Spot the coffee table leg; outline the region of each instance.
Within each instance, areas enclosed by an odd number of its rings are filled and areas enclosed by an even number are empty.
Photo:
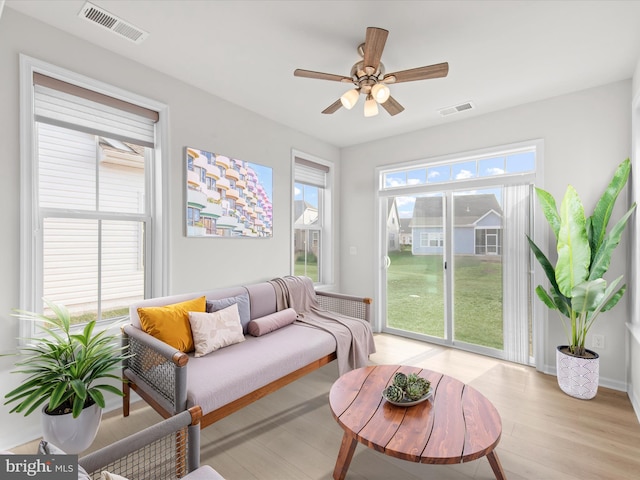
[[[496,477],[496,480],[506,480],[506,474],[505,474],[499,459],[495,451],[491,451],[487,456],[489,462]]]
[[[333,475],[334,480],[344,480],[357,445],[356,437],[345,432],[342,441],[335,467]]]

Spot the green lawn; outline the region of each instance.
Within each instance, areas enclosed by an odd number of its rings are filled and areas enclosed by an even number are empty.
[[[315,282],[319,282],[318,275],[318,269],[317,260],[313,263],[306,263],[306,272],[305,267],[304,260],[300,260],[296,259],[294,266],[294,275],[299,276],[306,276],[310,278]]]
[[[102,312],[102,320],[114,319],[115,318],[128,316],[129,312],[129,307],[124,307],[126,308],[115,309]],[[71,321],[72,324],[76,324],[87,323],[92,320],[96,320],[97,314],[93,312],[80,315],[72,316]]]
[[[432,255],[420,256],[413,256],[410,251],[388,253],[392,263],[387,272],[387,326],[443,338],[444,334],[444,322],[443,261],[441,256]],[[502,268],[499,256],[457,256],[455,260],[454,292],[454,336],[456,340],[501,349],[503,348],[502,315]]]

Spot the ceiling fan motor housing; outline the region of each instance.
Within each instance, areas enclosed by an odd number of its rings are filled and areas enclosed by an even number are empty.
[[[378,69],[371,74],[367,74],[363,59],[353,65],[350,74],[354,84],[361,93],[367,95],[371,92],[371,88],[377,83],[381,82],[384,76],[384,65],[380,61]]]

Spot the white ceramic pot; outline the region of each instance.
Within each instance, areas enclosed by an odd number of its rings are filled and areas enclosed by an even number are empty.
[[[556,354],[557,376],[559,386],[563,392],[573,397],[586,400],[594,398],[597,392],[599,379],[599,354],[590,350],[585,350],[592,358],[583,358],[566,353],[560,350],[568,348],[566,346],[558,346]]]
[[[43,439],[53,444],[69,454],[77,454],[85,450],[91,445],[95,438],[101,421],[102,410],[96,403],[82,410],[81,414],[74,419],[71,413],[60,415],[52,415],[45,413],[46,405],[42,410],[42,421]]]

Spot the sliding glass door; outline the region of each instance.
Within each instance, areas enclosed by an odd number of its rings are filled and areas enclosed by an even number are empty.
[[[530,256],[525,236],[530,232],[531,189],[530,180],[534,176],[520,174],[534,168],[535,152],[529,151],[419,168],[414,167],[381,173],[380,206],[381,271],[380,280],[382,330],[388,332],[478,352],[526,364],[533,362],[531,307]]]
[[[445,339],[445,305],[444,262],[444,214],[443,203],[444,197],[440,192],[428,197],[409,196],[405,197],[393,197],[389,199],[386,227],[387,246],[386,251],[386,311],[387,327],[420,334],[441,339]],[[405,212],[412,211],[426,219],[426,208],[432,209],[431,226],[421,225],[415,217],[399,217],[399,211]]]
[[[503,351],[503,302],[502,247],[501,243],[503,210],[501,206],[502,188],[469,191],[457,191],[452,194],[453,201],[451,222],[452,234],[452,262],[451,267],[453,284],[451,321],[453,329],[453,340]]]

